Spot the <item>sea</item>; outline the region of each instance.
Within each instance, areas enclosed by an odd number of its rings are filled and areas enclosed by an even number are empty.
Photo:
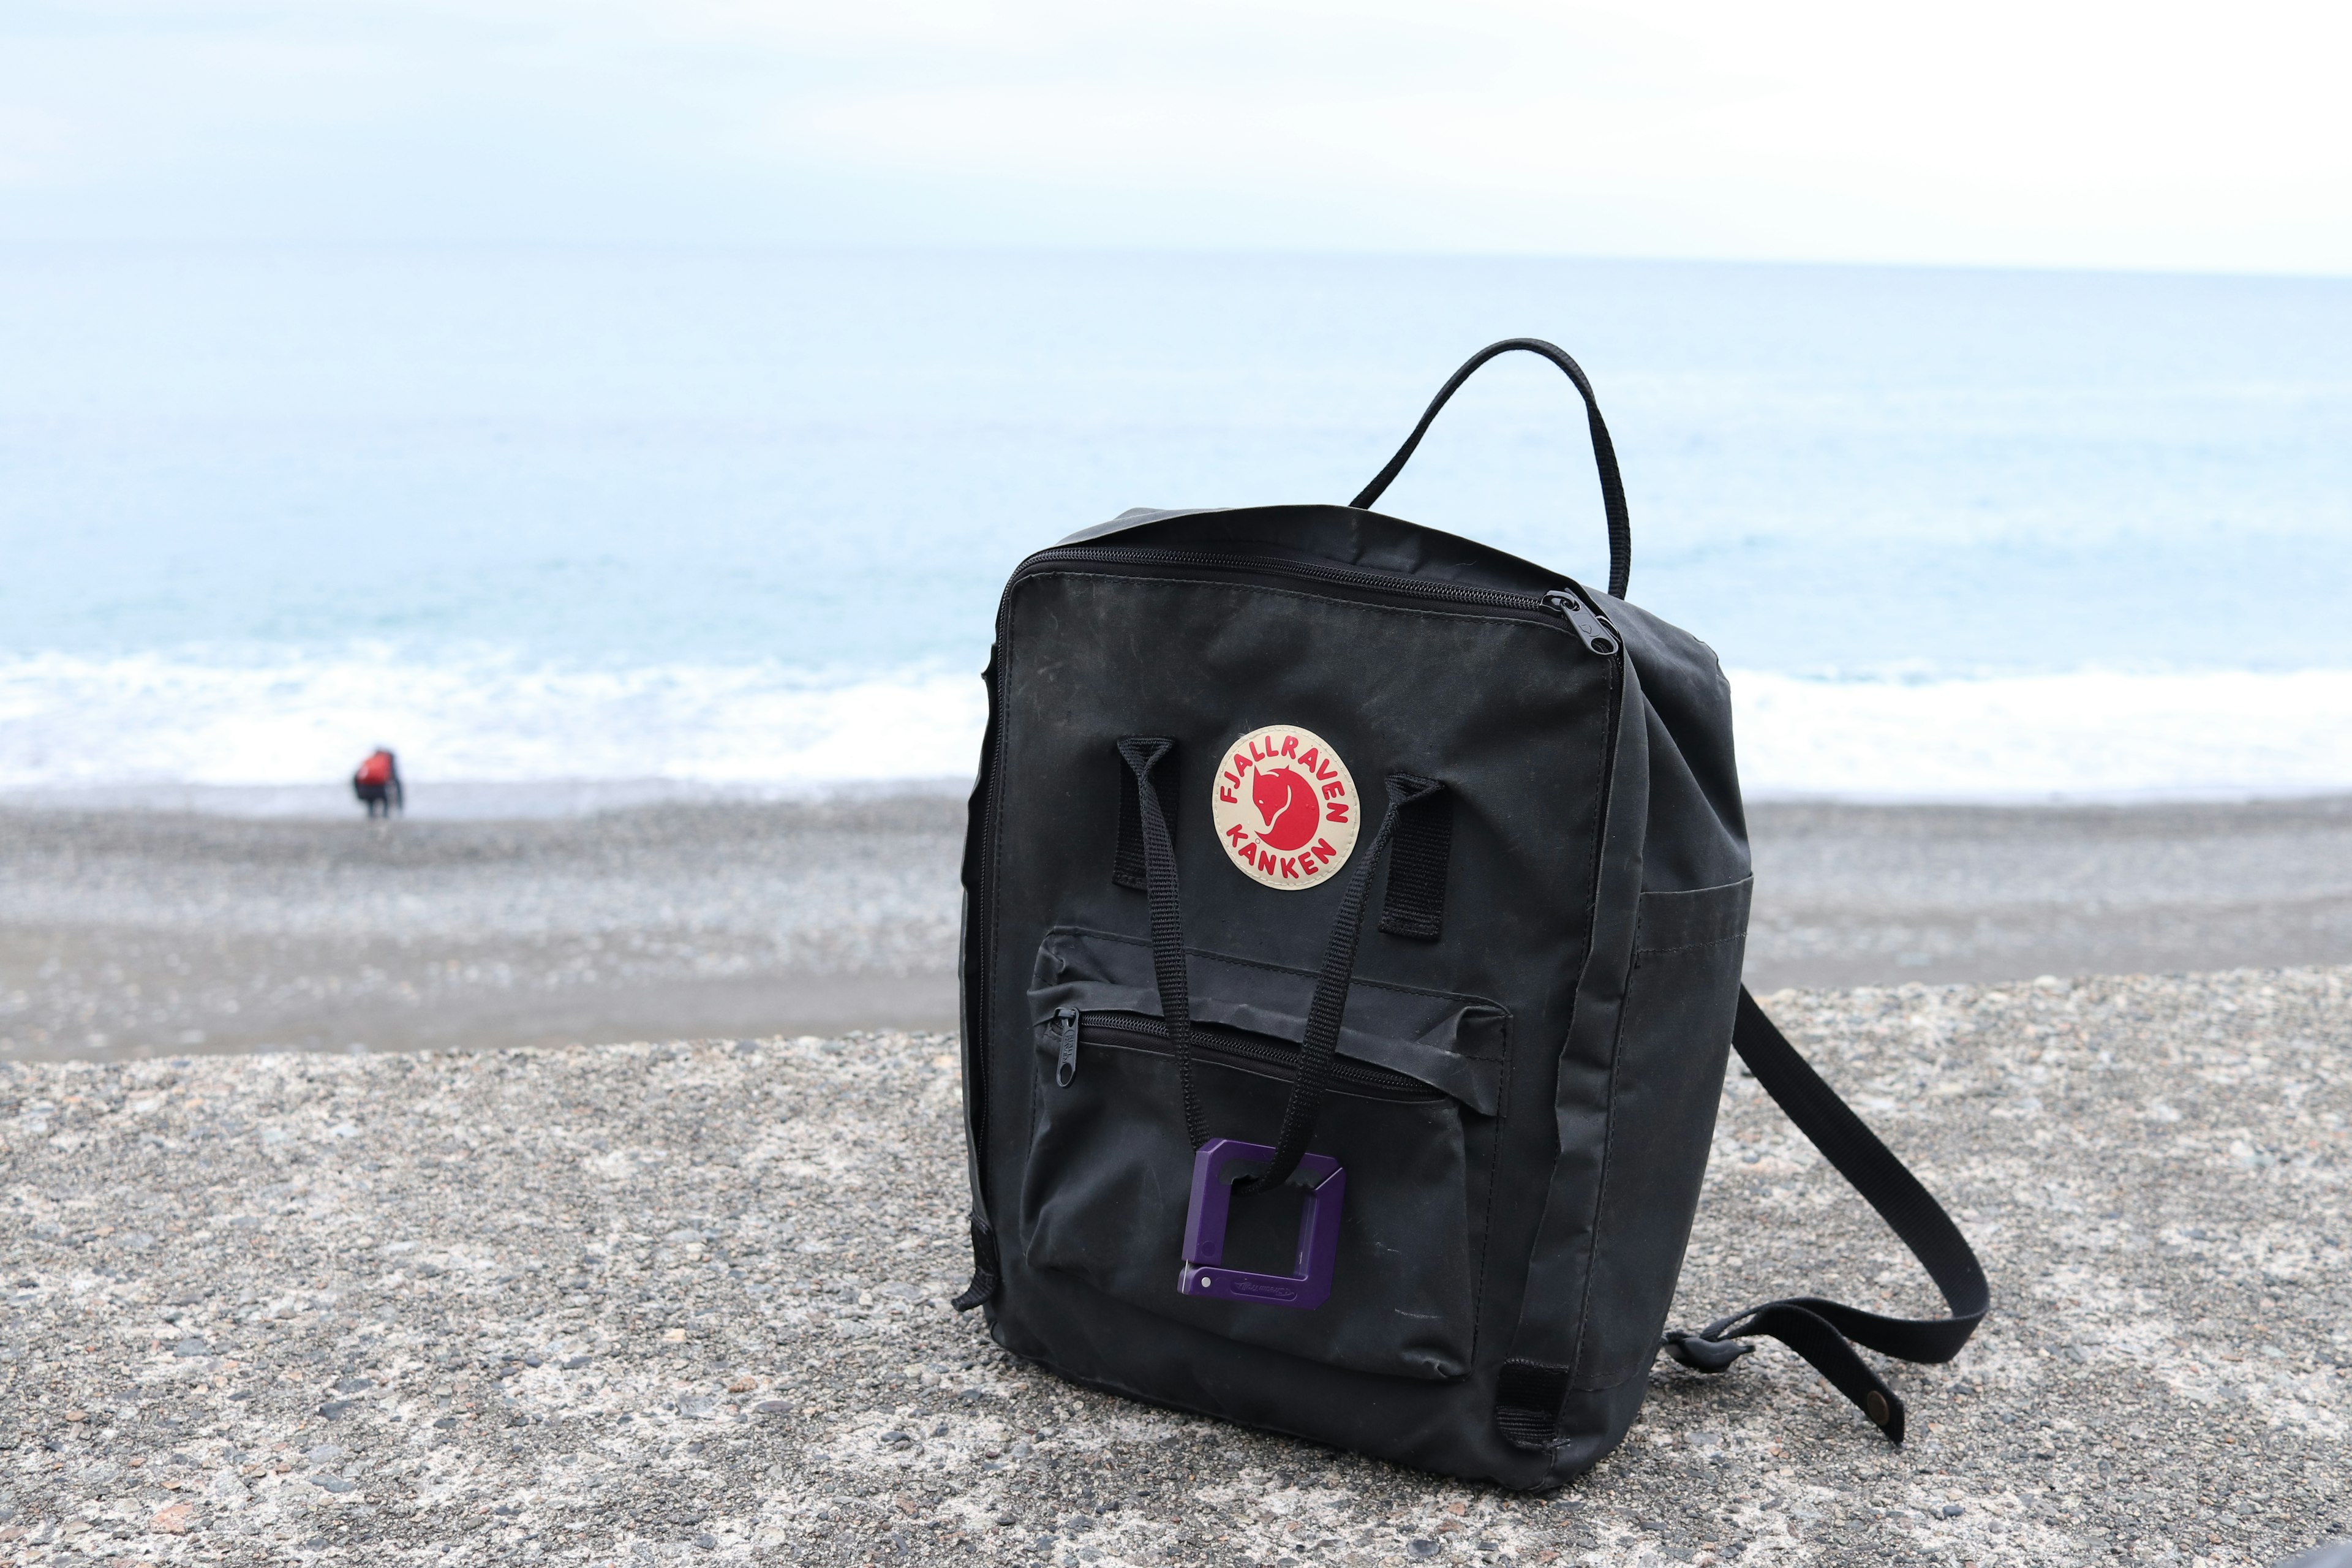
[[[2005,802],[2283,795],[2352,789],[2352,279],[1519,258],[1119,252],[223,248],[0,246],[0,800],[251,812],[350,812],[349,772],[375,745],[396,750],[418,815],[579,811],[640,801],[961,787],[975,764],[994,599],[1024,553],[1129,508],[1347,500],[1379,467],[1457,362],[1496,337],[1549,337],[1577,355],[1597,387],[1623,464],[1633,527],[1633,600],[1707,639],[1731,674],[1745,784],[1756,795]],[[1447,411],[1381,509],[1602,581],[1604,533],[1580,409],[1556,370],[1517,355],[1485,370]]]

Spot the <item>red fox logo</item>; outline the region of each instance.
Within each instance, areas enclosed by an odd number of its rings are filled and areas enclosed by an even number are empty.
[[[1265,826],[1257,837],[1272,849],[1286,854],[1307,846],[1321,825],[1321,806],[1310,782],[1292,768],[1259,769],[1252,780],[1252,801]]]
[[[1299,890],[1327,883],[1350,856],[1357,836],[1355,784],[1343,762],[1323,739],[1294,725],[1271,725],[1250,731],[1225,747],[1212,788],[1211,812],[1221,845],[1234,867],[1262,886],[1281,890]]]

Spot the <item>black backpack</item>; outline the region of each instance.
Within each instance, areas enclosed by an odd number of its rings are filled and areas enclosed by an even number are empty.
[[[1132,511],[1027,558],[1003,590],[987,679],[992,707],[965,846],[962,1016],[975,1274],[958,1308],[982,1307],[998,1344],[1079,1384],[1427,1468],[1526,1489],[1555,1486],[1598,1462],[1627,1432],[1661,1347],[1689,1367],[1720,1372],[1764,1334],[1793,1347],[1896,1441],[1904,1405],[1849,1342],[1911,1361],[1948,1361],[1989,1306],[1985,1276],[1946,1213],[1790,1046],[1739,984],[1751,884],[1726,680],[1707,647],[1626,603],[1631,531],[1612,447],[1588,380],[1559,348],[1523,338],[1484,349],[1447,382],[1396,456],[1351,504]],[[1662,1336],[1707,1159],[1728,1047],[1922,1260],[1953,1311],[1942,1320],[1893,1320],[1817,1298],[1791,1298]],[[1606,595],[1528,562],[1370,510],[1466,376],[1509,349],[1550,359],[1584,396],[1607,511],[1612,574]]]

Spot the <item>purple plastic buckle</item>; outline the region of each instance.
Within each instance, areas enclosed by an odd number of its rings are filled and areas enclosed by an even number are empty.
[[[1297,1273],[1286,1276],[1234,1269],[1221,1267],[1233,1190],[1223,1173],[1226,1166],[1242,1162],[1271,1163],[1277,1152],[1270,1146],[1230,1139],[1212,1139],[1196,1152],[1185,1234],[1180,1291],[1186,1295],[1309,1310],[1320,1307],[1331,1295],[1339,1218],[1346,1184],[1344,1170],[1329,1155],[1302,1154],[1297,1170],[1311,1180],[1298,1233]]]

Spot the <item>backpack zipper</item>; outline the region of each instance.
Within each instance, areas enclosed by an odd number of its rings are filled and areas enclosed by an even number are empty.
[[[1575,593],[1565,589],[1556,589],[1543,595],[1544,601],[1564,616],[1590,651],[1603,657],[1614,656],[1620,645],[1612,627]]]
[[[1057,1084],[1066,1088],[1075,1079],[1080,1041],[1101,1047],[1137,1050],[1154,1055],[1173,1055],[1165,1020],[1141,1014],[1096,1012],[1088,1015],[1064,1008],[1054,1015],[1058,1047]],[[1286,1075],[1296,1073],[1299,1052],[1294,1045],[1222,1026],[1194,1022],[1193,1055],[1199,1059],[1252,1068],[1273,1068]],[[1346,1058],[1334,1058],[1332,1072],[1333,1091],[1362,1098],[1398,1101],[1432,1101],[1448,1098],[1444,1092],[1395,1070]]]
[[[1579,590],[1557,589],[1537,595],[1423,579],[1407,574],[1247,553],[1183,551],[1133,547],[1056,547],[1030,557],[1016,571],[1005,595],[1023,579],[1067,561],[1129,562],[1282,576],[1403,596],[1516,610],[1564,620],[1588,649],[1600,657],[1613,657],[1620,651],[1621,640]]]

